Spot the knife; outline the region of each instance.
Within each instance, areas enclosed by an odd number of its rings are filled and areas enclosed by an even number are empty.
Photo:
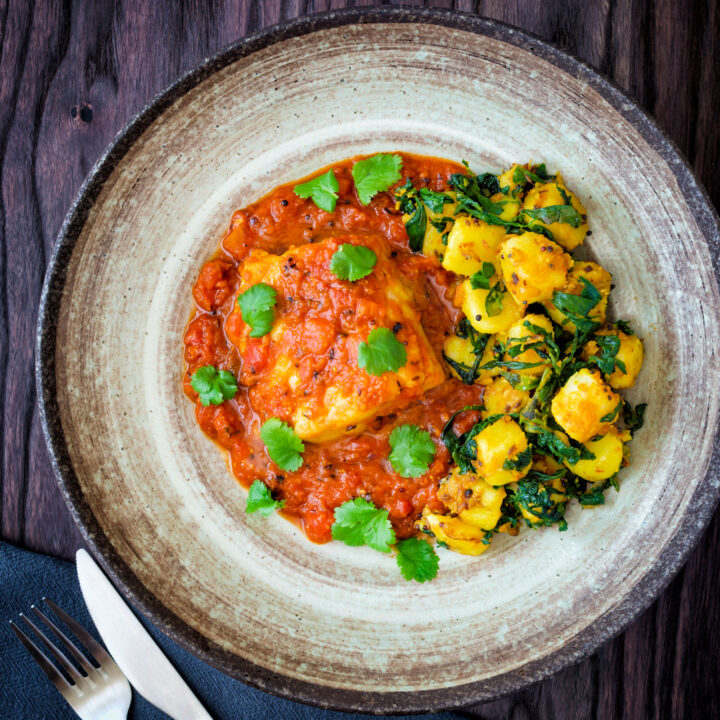
[[[116,663],[136,690],[151,703],[175,720],[213,720],[98,566],[85,550],[79,549],[76,556],[76,564],[79,581],[84,599],[97,630]]]

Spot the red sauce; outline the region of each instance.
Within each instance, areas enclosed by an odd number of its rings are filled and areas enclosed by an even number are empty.
[[[331,165],[340,185],[336,211],[330,214],[293,194],[294,183],[278,187],[256,203],[235,212],[217,255],[202,267],[192,292],[196,307],[185,334],[185,361],[184,392],[196,404],[196,418],[202,430],[228,451],[233,474],[245,487],[260,478],[269,486],[275,498],[285,500],[284,513],[300,520],[309,539],[316,542],[329,541],[334,509],[351,498],[362,497],[387,510],[398,537],[414,535],[414,524],[425,506],[442,512],[436,493],[438,482],[449,470],[449,454],[440,440],[441,428],[455,410],[481,401],[482,389],[449,378],[410,404],[375,418],[363,433],[320,444],[305,442],[302,467],[295,473],[284,472],[269,459],[258,432],[268,416],[262,403],[253,403],[251,389],[241,383],[250,373],[262,371],[267,358],[268,335],[247,344],[242,357],[228,336],[237,334],[238,312],[233,313],[243,260],[255,247],[280,255],[290,248],[339,235],[376,233],[384,237],[392,251],[393,258],[412,291],[428,340],[439,356],[445,339],[452,334],[460,313],[451,304],[456,276],[445,271],[436,259],[409,252],[405,227],[390,191],[376,195],[368,206],[362,206],[356,196],[351,175],[353,159]],[[425,476],[405,479],[394,472],[388,460],[390,432],[399,424],[413,423],[429,431],[437,447],[436,457]],[[237,396],[221,405],[204,407],[189,383],[193,372],[206,364],[233,372],[241,380]],[[460,164],[441,159],[403,154],[403,181],[409,176],[414,185],[445,191],[450,174],[464,171]],[[312,329],[297,364],[311,368],[326,363],[337,328],[325,325]],[[302,377],[308,394],[314,391],[312,373]],[[294,312],[292,305],[283,309],[284,317]]]

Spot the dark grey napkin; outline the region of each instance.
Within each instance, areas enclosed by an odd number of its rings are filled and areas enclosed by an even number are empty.
[[[17,640],[7,622],[12,619],[18,620],[19,612],[29,612],[32,603],[40,604],[43,595],[50,598],[97,636],[81,595],[74,564],[24,550],[0,541],[0,618],[3,622],[0,632],[0,716],[9,720],[71,719],[77,717]],[[141,617],[144,625],[213,717],[217,720],[235,719],[262,720],[334,720],[372,717],[323,710],[284,700],[254,689],[226,676],[182,649]],[[133,720],[158,720],[168,717],[133,691],[133,701],[129,716]],[[462,713],[441,713],[425,717],[435,720],[458,720],[469,716]]]

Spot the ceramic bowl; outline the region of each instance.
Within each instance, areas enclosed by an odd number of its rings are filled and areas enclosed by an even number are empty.
[[[487,700],[539,679],[588,654],[620,630],[653,600],[686,558],[715,509],[720,479],[715,435],[720,401],[720,305],[717,282],[718,223],[707,197],[671,143],[627,97],[585,65],[517,30],[479,18],[434,11],[356,10],[301,20],[246,39],[205,62],[156,98],[126,127],[92,171],[67,219],[53,255],[42,299],[37,352],[39,393],[47,438],[64,495],[94,554],[134,604],[171,636],[209,663],[257,687],[286,697],[327,707],[380,712],[428,710]],[[474,559],[444,551],[437,580],[421,585],[402,581],[391,557],[337,543],[312,545],[286,520],[245,515],[246,492],[232,477],[221,453],[200,431],[181,388],[183,331],[191,310],[190,288],[202,263],[213,254],[234,209],[333,160],[383,150],[401,150],[467,160],[478,172],[532,159],[560,170],[588,208],[592,231],[587,250],[614,275],[613,316],[631,320],[646,346],[646,364],[629,400],[648,402],[646,423],[632,444],[632,466],[623,472],[621,493],[609,492],[606,507],[584,511],[572,507],[568,532],[547,529],[498,539],[488,554]]]

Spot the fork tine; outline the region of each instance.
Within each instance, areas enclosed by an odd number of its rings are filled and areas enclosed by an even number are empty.
[[[76,621],[47,597],[42,597],[43,600],[51,609],[70,629],[86,648],[97,662],[102,666],[108,663],[115,665],[114,661],[102,646]]]
[[[51,661],[44,653],[15,622],[10,621],[10,625],[22,644],[49,679],[59,691],[64,692],[71,687],[66,678],[59,672]]]
[[[76,685],[86,687],[83,682],[84,678],[72,664],[62,651],[57,647],[53,643],[40,628],[25,615],[21,613],[20,616],[33,630],[51,653],[62,666],[63,668]]]
[[[56,624],[44,614],[34,604],[30,607],[36,615],[57,635],[64,644],[66,649],[70,652],[86,673],[89,675],[95,671],[96,669],[78,649],[74,644]]]

